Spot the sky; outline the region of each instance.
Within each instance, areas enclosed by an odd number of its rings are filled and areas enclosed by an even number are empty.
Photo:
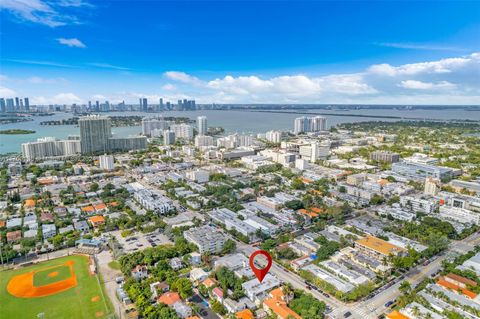
[[[194,99],[199,103],[288,103],[409,104],[480,104],[480,1],[376,1],[372,2],[350,1],[171,1],[0,0],[0,97],[29,97],[33,104],[60,104],[85,103],[90,100],[136,103],[140,97],[148,97],[150,103],[157,103],[160,97],[172,101],[185,98]]]

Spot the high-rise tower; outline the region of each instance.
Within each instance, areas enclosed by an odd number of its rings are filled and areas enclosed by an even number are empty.
[[[110,118],[102,116],[87,116],[79,119],[80,134],[81,144],[81,154],[91,154],[100,152],[105,153],[109,151],[109,139],[111,136],[111,122]]]

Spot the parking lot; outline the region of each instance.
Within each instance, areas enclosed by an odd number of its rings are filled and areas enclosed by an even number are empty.
[[[116,231],[118,232],[114,232],[114,235],[122,247],[125,253],[130,253],[141,250],[151,247],[155,247],[159,245],[168,244],[174,244],[165,235],[159,232],[154,232],[146,234],[140,233],[135,233],[125,238],[120,235],[120,231]]]

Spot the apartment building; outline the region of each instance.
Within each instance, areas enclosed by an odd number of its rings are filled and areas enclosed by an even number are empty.
[[[355,246],[358,250],[379,260],[382,260],[391,256],[405,255],[407,252],[407,250],[392,244],[379,238],[372,236],[367,236],[356,241],[355,242]]]
[[[134,194],[134,199],[142,205],[146,209],[162,215],[174,209],[173,203],[168,197],[164,196],[157,190],[149,189],[144,188],[144,189],[137,190]]]
[[[409,161],[402,161],[404,162],[393,163],[391,168],[394,173],[419,181],[423,181],[426,177],[430,177],[441,180],[447,179],[451,179],[455,175],[454,170],[450,168],[432,165]]]
[[[373,161],[387,163],[394,163],[399,161],[400,157],[400,154],[389,151],[375,151],[370,154],[370,159]]]
[[[464,224],[471,224],[480,225],[480,214],[469,210],[457,207],[449,207],[441,206],[438,214],[442,220],[452,220]]]
[[[227,237],[219,230],[213,227],[209,226],[202,226],[200,227],[192,228],[184,232],[184,236],[187,241],[193,243],[198,247],[201,254],[208,252],[213,254],[221,252],[226,241]]]
[[[428,214],[431,214],[435,212],[439,206],[438,201],[433,198],[427,197],[402,196],[400,199],[400,203],[402,207],[407,209],[413,212],[420,212]]]
[[[264,196],[260,197],[257,197],[257,203],[258,203],[269,208],[273,210],[278,210],[287,202],[296,199],[296,197],[285,193],[276,193],[274,197],[268,197]]]

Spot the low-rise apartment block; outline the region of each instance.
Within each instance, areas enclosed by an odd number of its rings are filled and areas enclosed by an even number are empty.
[[[397,153],[392,152],[388,151],[375,151],[370,154],[370,159],[374,161],[388,163],[395,163],[399,161],[401,156]]]
[[[355,242],[355,247],[359,250],[377,259],[382,260],[391,256],[405,255],[408,251],[406,249],[399,247],[381,239],[373,236],[368,236],[360,239]]]
[[[404,196],[400,197],[400,203],[403,208],[407,209],[412,212],[420,212],[428,214],[431,214],[435,212],[439,206],[439,201],[432,197],[426,197]]]
[[[208,252],[213,254],[221,252],[226,241],[227,237],[219,230],[213,227],[209,226],[200,226],[202,227],[192,228],[184,232],[184,236],[187,241],[193,243],[198,247],[201,254]]]
[[[169,198],[163,195],[157,190],[144,188],[144,189],[137,190],[134,194],[134,199],[140,203],[145,209],[150,210],[158,214],[165,214],[170,211],[174,208],[173,203]]]

